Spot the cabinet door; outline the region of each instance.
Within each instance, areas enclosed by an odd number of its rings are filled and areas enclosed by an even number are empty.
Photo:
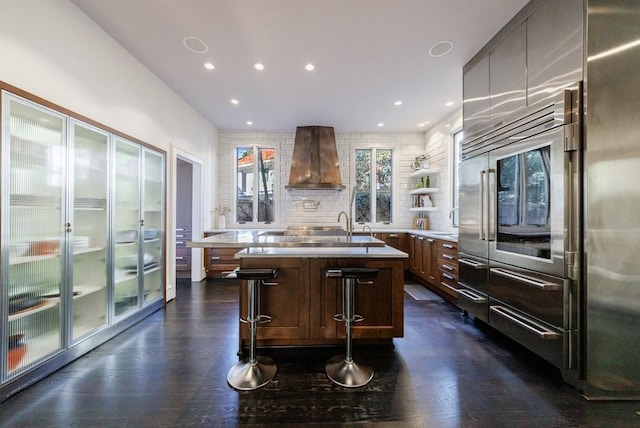
[[[107,240],[109,230],[107,213],[109,182],[108,166],[109,152],[109,135],[80,122],[71,121],[71,134],[73,149],[73,168],[72,179],[73,205],[70,232],[73,262],[69,267],[72,271],[72,288],[73,296],[71,308],[72,314],[71,335],[74,342],[89,333],[107,325],[107,271],[106,260],[108,259]]]
[[[518,111],[526,107],[526,23],[523,23],[507,36],[489,55],[490,69],[490,81],[491,123],[492,127],[497,127],[506,122]]]
[[[164,155],[144,148],[143,152],[144,168],[144,189],[142,226],[143,242],[143,257],[142,261],[143,269],[143,304],[147,304],[152,301],[164,296],[164,201]]]
[[[489,97],[490,93],[489,82],[489,57],[485,56],[475,64],[469,68],[465,67],[463,78],[463,122],[465,139],[468,141],[488,130],[490,126],[490,102]]]
[[[261,285],[261,303],[260,308],[261,314],[272,317],[270,323],[260,325],[257,334],[258,339],[264,338],[279,339],[305,339],[309,337],[309,259],[295,258],[269,258],[261,259],[241,259],[241,268],[278,268],[278,276],[269,282],[275,285]],[[247,314],[247,297],[246,282],[243,280],[240,303],[240,312],[244,318]],[[242,338],[248,338],[248,330],[246,324],[241,324]]]
[[[360,259],[343,259],[338,261],[338,267],[355,267],[378,268],[378,276],[370,283],[364,282],[355,286],[355,313],[363,317],[363,321],[353,324],[353,338],[360,338],[377,339],[399,337],[403,335],[403,304],[404,293],[402,285],[404,273],[402,260]],[[341,283],[337,288],[337,312],[344,313],[342,306],[343,298]],[[338,337],[345,337],[344,323],[339,322],[336,328]]]
[[[560,1],[546,1],[527,19],[527,100],[529,106],[545,100],[548,96],[570,86],[583,79],[583,0],[564,0]]]
[[[113,214],[114,222],[114,309],[116,317],[138,309],[139,305],[139,291],[140,245],[140,197],[140,173],[141,155],[139,146],[116,138],[115,149],[115,180]]]
[[[431,238],[424,239],[423,260],[423,278],[433,285],[437,284],[436,280],[437,262],[436,240]]]
[[[3,313],[1,330],[3,341],[0,347],[3,357],[0,372],[3,379],[10,378],[36,365],[63,348],[64,309],[60,297],[64,291],[65,277],[65,251],[67,246],[65,227],[65,201],[67,165],[66,120],[63,116],[37,105],[3,93],[2,196],[2,259],[1,288],[7,314]]]

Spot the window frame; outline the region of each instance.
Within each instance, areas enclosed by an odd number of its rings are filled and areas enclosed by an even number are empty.
[[[353,184],[352,188],[356,187],[356,150],[372,150],[371,191],[371,199],[372,203],[371,210],[371,221],[367,222],[356,222],[355,217],[355,203],[350,215],[354,216],[353,223],[362,226],[370,226],[370,227],[382,225],[387,226],[396,224],[398,222],[399,180],[399,162],[398,158],[400,152],[399,148],[391,144],[386,145],[380,144],[354,144],[349,151],[352,159],[350,163],[351,171],[351,181]],[[376,188],[375,183],[377,183],[376,170],[374,164],[378,150],[387,150],[391,151],[392,160],[391,165],[392,170],[391,175],[391,210],[390,208],[391,221],[387,222],[383,221],[378,221],[376,217]]]
[[[233,182],[233,187],[230,191],[233,210],[233,223],[237,225],[247,226],[276,225],[280,222],[280,182],[281,178],[279,160],[280,151],[280,145],[276,143],[267,144],[261,143],[237,143],[232,145],[231,149],[232,157],[234,164],[231,174],[233,175],[231,182]],[[252,220],[241,222],[237,221],[238,191],[239,188],[237,154],[239,148],[251,149],[256,160],[260,149],[274,149],[273,178],[273,196],[274,202],[273,219],[269,222],[259,221],[259,208],[255,209],[259,204],[260,185],[259,178],[259,163],[254,163],[253,168],[253,188],[258,190],[253,192],[252,199],[253,207]]]

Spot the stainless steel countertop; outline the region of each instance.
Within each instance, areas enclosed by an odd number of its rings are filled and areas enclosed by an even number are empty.
[[[198,241],[192,241],[187,243],[187,247],[208,248],[224,247],[227,248],[250,248],[255,247],[259,248],[288,247],[292,248],[319,247],[343,248],[347,247],[385,247],[385,242],[376,238],[368,236],[283,236],[269,234],[268,232],[252,230],[234,230],[204,238]]]
[[[314,248],[306,247],[289,247],[267,248],[247,248],[237,253],[234,258],[255,258],[272,257],[276,258],[281,257],[308,258],[370,258],[401,259],[408,258],[408,254],[389,246],[383,247],[318,247]]]

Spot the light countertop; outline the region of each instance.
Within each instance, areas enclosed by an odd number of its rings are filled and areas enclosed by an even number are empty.
[[[192,241],[187,243],[187,247],[212,248],[220,247],[231,248],[254,248],[252,247],[265,248],[284,247],[291,248],[311,247],[318,248],[326,247],[335,248],[350,248],[385,247],[385,242],[370,236],[283,236],[270,234],[269,231],[247,230],[233,230],[207,237],[197,241]]]
[[[260,248],[250,248],[242,250],[235,255],[236,258],[259,257],[272,257],[276,258],[287,257],[314,258],[398,258],[408,258],[408,254],[389,246],[383,247],[317,247],[313,248],[309,247],[282,247]]]

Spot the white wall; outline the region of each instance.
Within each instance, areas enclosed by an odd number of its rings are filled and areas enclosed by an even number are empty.
[[[0,50],[2,57],[0,64],[0,80],[10,84],[166,151],[168,155],[168,178],[167,291],[169,299],[175,295],[175,238],[171,232],[175,227],[174,209],[175,153],[185,153],[203,161],[204,183],[211,183],[214,176],[215,148],[217,141],[217,130],[69,1],[65,0],[0,0]],[[211,207],[211,192],[205,192],[203,204],[206,220]]]
[[[280,173],[279,193],[277,197],[278,222],[270,227],[284,227],[288,225],[329,224],[337,222],[338,213],[343,210],[348,211],[350,191],[354,182],[351,155],[356,147],[378,147],[393,148],[398,172],[394,191],[400,196],[393,215],[394,223],[390,225],[375,225],[376,228],[406,228],[411,226],[413,214],[408,211],[410,201],[408,193],[409,187],[409,176],[412,171],[411,165],[416,155],[424,153],[424,134],[376,133],[336,133],[336,139],[342,179],[342,184],[346,186],[345,191],[325,190],[284,190],[284,186],[288,184],[295,132],[265,132],[219,131],[218,203],[233,207],[234,171],[233,147],[237,145],[265,145],[277,148],[278,166]],[[321,202],[317,210],[305,210],[300,200],[307,198]],[[235,212],[228,218],[233,221]],[[229,226],[240,227],[232,222]]]
[[[452,189],[452,177],[451,172],[453,133],[461,130],[463,125],[462,110],[459,109],[429,129],[425,135],[426,147],[426,152],[432,167],[440,170],[438,187],[441,190],[431,196],[435,206],[441,207],[438,211],[433,212],[429,212],[430,228],[435,230],[448,231],[453,230],[449,216],[449,212],[453,208],[451,199]]]

